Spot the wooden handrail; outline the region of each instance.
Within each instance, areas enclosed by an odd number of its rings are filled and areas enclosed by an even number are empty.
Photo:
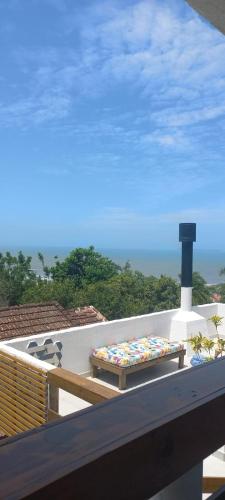
[[[88,379],[84,377],[64,369],[60,368],[56,368],[48,372],[48,383],[54,386],[64,390],[90,403],[95,404],[106,401],[114,397],[119,395],[120,393],[105,386]]]
[[[8,440],[0,446],[0,498],[19,499],[28,497],[32,499],[62,499],[91,500],[95,499],[102,500],[144,500],[163,489],[224,444],[225,440],[225,381],[224,377],[225,359],[221,359],[175,374],[81,411],[48,424],[38,429]]]
[[[203,477],[203,493],[213,493],[223,486],[225,486],[225,477],[216,477],[207,476]]]
[[[48,421],[50,422],[58,419],[62,417],[56,412],[52,409],[49,409],[48,412]]]
[[[225,486],[222,487],[212,495],[209,498],[209,500],[224,500],[225,498]]]

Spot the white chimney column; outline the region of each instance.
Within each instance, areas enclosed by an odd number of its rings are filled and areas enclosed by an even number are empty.
[[[192,287],[181,287],[181,310],[184,311],[191,311],[192,309]]]
[[[192,283],[193,261],[193,242],[196,241],[196,224],[192,223],[183,223],[179,225],[179,240],[182,244],[182,253],[181,276],[181,306],[178,312],[175,313],[171,323],[170,336],[171,340],[177,340],[183,343],[186,340],[190,337],[196,335],[200,330],[204,336],[207,332],[207,320],[192,310]],[[185,344],[188,356],[192,354],[191,348],[189,344]]]

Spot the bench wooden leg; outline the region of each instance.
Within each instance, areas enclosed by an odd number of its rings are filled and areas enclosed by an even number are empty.
[[[92,365],[91,366],[91,377],[96,378],[98,377],[98,371],[99,371],[97,367],[98,366]]]
[[[126,389],[126,374],[125,370],[122,370],[119,375],[119,389],[122,390]]]
[[[180,354],[179,357],[178,369],[180,369],[184,368],[184,354]]]

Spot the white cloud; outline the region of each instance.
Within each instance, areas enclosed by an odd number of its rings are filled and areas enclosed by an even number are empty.
[[[144,145],[153,144],[157,144],[166,148],[176,148],[183,147],[188,144],[188,142],[184,135],[179,130],[173,129],[169,129],[163,128],[165,129],[157,129],[152,132],[153,133],[146,134],[142,136],[141,141]]]
[[[176,112],[172,109],[164,111],[165,110],[152,114],[152,118],[159,124],[174,127],[178,127],[196,124],[197,123],[203,122],[225,116],[225,106],[222,102],[220,105],[212,107],[204,107],[194,110]]]
[[[225,213],[225,206],[221,206],[217,208],[193,208],[151,215],[144,213],[134,212],[122,207],[106,207],[100,214],[92,216],[87,222],[89,225],[90,221],[92,225],[103,229],[108,227],[113,228],[128,230],[137,228],[142,230],[147,227],[149,231],[153,227],[158,230],[159,226],[163,226],[167,224],[171,225],[175,228],[178,223],[185,222],[194,222],[202,224],[224,223]]]
[[[216,118],[224,114],[225,71],[225,66],[221,63],[224,57],[225,43],[223,37],[212,28],[204,23],[191,9],[175,0],[146,0],[124,3],[118,2],[102,2],[101,6],[96,2],[79,9],[75,5],[68,13],[66,0],[48,0],[49,4],[61,11],[61,26],[67,29],[70,22],[69,39],[65,47],[55,45],[43,48],[30,49],[20,48],[15,55],[19,70],[26,76],[26,86],[20,88],[19,97],[9,104],[2,102],[2,121],[28,122],[41,123],[45,121],[60,119],[73,113],[76,102],[91,96],[98,98],[107,95],[109,86],[128,85],[137,101],[136,110],[144,104],[150,120],[161,126],[173,127],[186,126]],[[173,143],[173,133],[168,130],[160,136],[155,136],[156,142],[169,145]],[[73,38],[73,28],[80,43],[74,46]]]

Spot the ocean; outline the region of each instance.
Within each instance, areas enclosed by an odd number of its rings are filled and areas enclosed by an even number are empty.
[[[181,251],[171,250],[146,250],[112,249],[98,248],[97,250],[120,265],[124,265],[129,260],[132,268],[142,272],[145,275],[150,275],[159,276],[165,274],[178,280],[181,264]],[[219,274],[221,268],[225,267],[225,252],[217,250],[210,250],[206,251],[200,250],[194,250],[194,258],[193,263],[194,271],[198,271],[204,278],[208,284],[214,284],[225,281]],[[37,252],[41,251],[44,256],[46,265],[52,265],[54,262],[54,256],[58,256],[59,260],[63,260],[73,248],[65,247],[49,247],[43,248],[25,247],[20,249],[27,255],[32,256],[32,267],[38,274],[42,274],[42,268],[37,256]],[[1,251],[9,250],[13,254],[17,252],[18,248],[2,248]]]

